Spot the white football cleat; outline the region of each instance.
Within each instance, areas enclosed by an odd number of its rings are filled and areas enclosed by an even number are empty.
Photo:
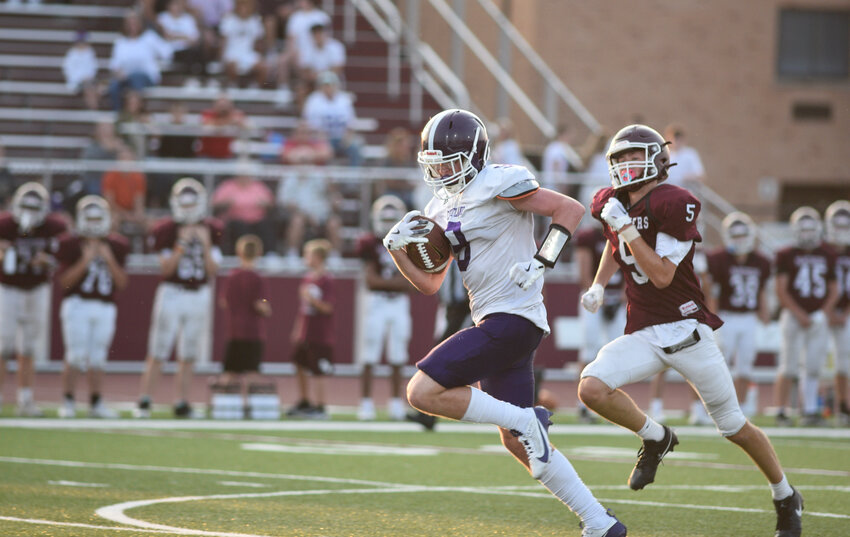
[[[401,398],[390,398],[388,405],[388,413],[391,420],[398,421],[404,421],[406,418],[406,408]]]
[[[74,418],[76,417],[75,404],[73,401],[65,400],[59,408],[58,411],[58,417],[65,419]]]
[[[102,402],[98,402],[98,403],[90,408],[88,415],[92,418],[114,419],[118,417],[118,413],[114,410],[105,406]]]
[[[43,417],[45,413],[33,402],[31,401],[23,404],[19,404],[16,410],[17,415],[23,417]]]
[[[363,421],[372,421],[376,419],[376,412],[374,404],[371,398],[365,398],[361,400],[361,403],[357,413],[358,420]]]
[[[527,409],[529,415],[529,419],[524,431],[512,431],[525,449],[528,458],[530,474],[536,479],[540,478],[551,459],[551,448],[548,437],[548,428],[552,423],[550,419],[552,412],[541,406]]]

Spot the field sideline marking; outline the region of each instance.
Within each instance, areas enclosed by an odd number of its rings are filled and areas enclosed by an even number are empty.
[[[0,427],[15,428],[59,430],[72,430],[77,429],[100,430],[108,429],[195,430],[305,431],[316,432],[330,431],[345,432],[422,432],[422,426],[412,423],[341,421],[302,421],[194,420],[154,419],[150,420],[116,419],[102,419],[6,418],[0,418]],[[850,439],[850,428],[838,428],[762,427],[763,431],[772,438]],[[613,425],[554,424],[549,430],[550,434],[621,436],[633,435],[632,431]],[[493,433],[496,429],[491,425],[441,421],[438,428],[442,431],[457,433]],[[681,426],[674,428],[678,436],[720,437],[715,428],[702,426]]]
[[[38,519],[31,519],[6,516],[0,516],[0,520],[41,525],[72,527],[102,530],[125,531],[133,531],[138,532],[141,528],[135,527],[103,526],[81,523],[53,521]],[[146,530],[147,533],[166,534],[174,534],[174,532],[157,530]]]

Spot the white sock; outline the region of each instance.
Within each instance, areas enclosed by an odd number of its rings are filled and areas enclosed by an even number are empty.
[[[361,406],[369,406],[369,407],[373,406],[373,402],[371,398],[367,397],[365,397],[361,399]]]
[[[784,473],[783,472],[782,480],[778,483],[769,485],[771,489],[773,500],[780,500],[788,497],[793,494],[793,490],[790,485]]]
[[[645,424],[643,426],[636,434],[644,440],[657,441],[661,441],[664,437],[665,432],[663,426],[659,424],[647,415]]]
[[[471,394],[469,405],[461,421],[476,423],[486,423],[493,424],[506,429],[522,431],[527,423],[529,415],[526,410],[509,403],[499,400],[476,388],[470,388]]]
[[[19,388],[17,393],[18,401],[19,405],[24,405],[32,403],[33,399],[32,388]]]
[[[802,380],[802,406],[804,414],[813,414],[817,413],[817,401],[819,384],[819,380],[817,377],[811,378],[809,376],[805,376]]]
[[[552,449],[550,462],[546,467],[539,481],[555,496],[580,518],[587,528],[601,529],[611,524],[611,519],[607,514],[605,509],[596,499],[578,475],[573,467],[566,457],[557,450]]]

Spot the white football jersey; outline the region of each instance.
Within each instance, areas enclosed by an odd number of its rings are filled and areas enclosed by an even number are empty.
[[[535,179],[525,167],[499,164],[485,166],[473,181],[458,195],[446,201],[433,197],[423,212],[442,226],[453,246],[454,255],[463,276],[463,282],[469,294],[472,319],[477,324],[490,313],[508,313],[518,315],[528,319],[548,334],[549,328],[542,294],[543,278],[539,278],[530,288],[524,291],[512,282],[508,272],[515,263],[531,261],[537,249],[534,239],[532,213],[516,210],[508,199],[522,197],[521,193],[532,190],[536,185]],[[522,183],[529,183],[524,190]]]

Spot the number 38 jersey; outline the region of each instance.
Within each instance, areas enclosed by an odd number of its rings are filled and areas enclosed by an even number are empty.
[[[486,316],[493,313],[510,313],[526,318],[548,334],[549,330],[542,294],[543,278],[539,278],[528,290],[522,290],[510,279],[509,272],[513,265],[520,262],[530,262],[537,250],[534,239],[532,213],[518,210],[511,205],[511,200],[519,199],[536,191],[540,186],[525,167],[506,165],[486,165],[464,191],[444,202],[435,196],[424,209],[425,215],[433,219],[444,228],[470,299],[472,321],[477,324]]]
[[[175,271],[165,281],[177,284],[189,289],[196,289],[202,285],[207,283],[211,276],[206,270],[203,245],[196,239],[192,239],[188,243]],[[183,225],[176,223],[172,218],[166,218],[155,225],[149,238],[149,243],[153,251],[158,254],[168,253],[176,246],[179,228]],[[223,225],[219,220],[212,218],[206,218],[196,225],[204,225],[209,229],[210,243],[213,248],[218,248],[222,239]]]
[[[836,281],[835,255],[833,251],[822,243],[814,249],[806,250],[795,246],[787,247],[777,252],[776,257],[776,266],[777,274],[787,274],[787,291],[796,304],[808,313],[812,313],[822,308],[827,298],[829,283]]]
[[[718,304],[721,311],[744,312],[756,312],[760,306],[761,293],[770,275],[771,269],[771,262],[767,257],[755,251],[748,254],[743,262],[739,262],[735,256],[722,247],[708,254],[708,269],[714,283],[718,285],[720,290]]]
[[[617,193],[613,188],[608,187],[597,192],[591,204],[591,215],[603,223],[604,233],[611,246],[614,258],[622,270],[626,283],[626,293],[628,304],[626,334],[651,326],[689,319],[694,319],[715,329],[719,328],[723,323],[717,316],[706,308],[702,291],[693,267],[694,245],[678,265],[670,285],[662,289],[656,287],[637,264],[627,244],[601,219],[601,210],[607,201]],[[700,209],[700,203],[688,190],[663,182],[627,210],[633,223],[643,240],[655,251],[660,232],[680,241],[702,242],[701,236],[697,228],[697,219]]]
[[[62,290],[65,296],[77,295],[83,298],[111,302],[115,302],[115,291],[112,277],[105,260],[98,256],[89,263],[85,276],[74,285]],[[56,257],[60,265],[59,270],[60,274],[79,261],[82,256],[82,250],[83,242],[87,239],[74,235],[66,234],[60,238],[59,247]],[[129,250],[129,244],[126,238],[120,235],[112,233],[102,240],[109,246],[117,263],[123,267]]]

